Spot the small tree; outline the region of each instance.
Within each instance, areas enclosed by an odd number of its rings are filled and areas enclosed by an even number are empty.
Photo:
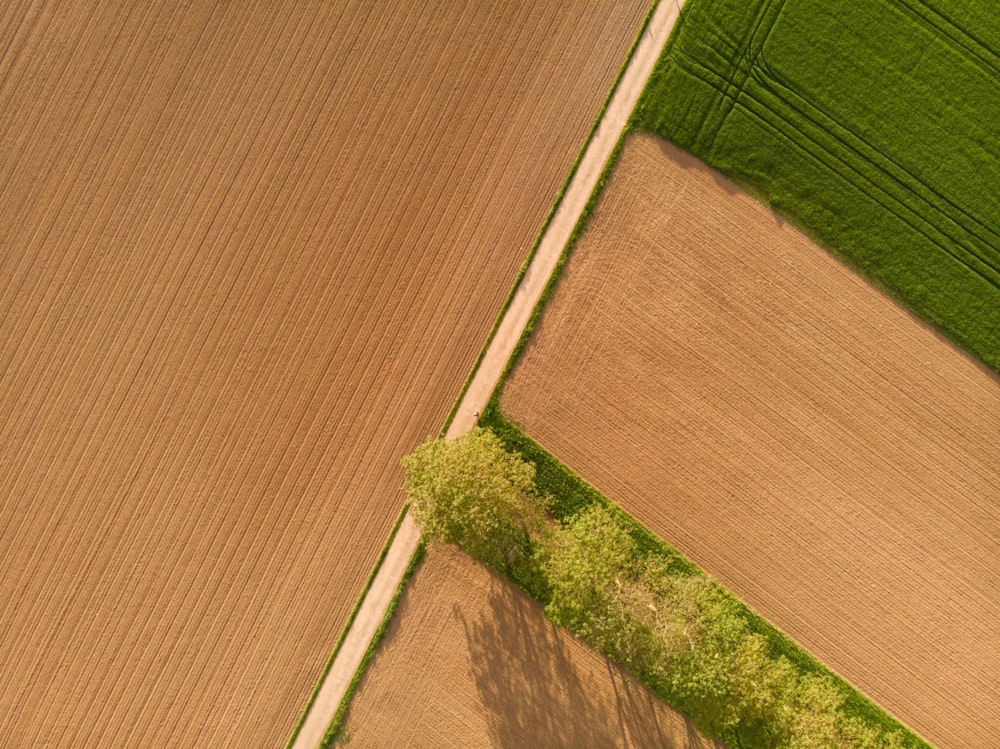
[[[853,746],[853,742],[847,744],[841,730],[842,719],[838,710],[844,700],[844,696],[829,677],[807,673],[795,681],[785,697],[784,709],[781,713],[780,725],[784,732],[784,745],[791,747],[802,747],[806,749],[823,749]]]
[[[765,638],[750,631],[747,621],[717,586],[709,584],[694,589],[695,597],[694,603],[701,615],[696,619],[702,634],[693,648],[676,660],[670,673],[668,691],[681,707],[691,715],[697,727],[715,736],[754,738],[751,745],[770,745],[771,741],[759,741],[771,732],[766,727],[773,719],[773,713],[789,678],[794,676],[794,670],[785,659],[771,660]]]
[[[898,732],[885,733],[857,718],[844,715],[841,709],[846,697],[842,691],[827,675],[805,674],[789,682],[780,708],[777,712],[775,724],[783,736],[779,746],[794,749],[902,749],[904,745],[903,736]]]
[[[672,673],[677,662],[695,650],[701,640],[706,624],[703,609],[715,592],[710,581],[704,577],[675,574],[670,570],[669,561],[653,555],[645,560],[640,578],[632,589],[628,605],[633,615],[645,623],[657,641],[656,657],[647,664],[644,670],[646,677],[661,689],[669,693]]]
[[[498,569],[508,571],[531,553],[531,538],[542,533],[545,525],[544,502],[538,495],[534,485],[535,469],[516,454],[507,451],[499,438],[489,429],[477,428],[453,440],[429,439],[401,461],[406,472],[404,487],[409,499],[413,516],[425,537],[458,544],[469,554]]]
[[[642,595],[637,586],[636,544],[629,534],[607,509],[594,505],[581,511],[563,527],[554,531],[545,549],[543,567],[552,594],[546,612],[554,622],[571,629],[602,652],[634,671],[638,671],[656,658],[656,642],[651,630],[642,619],[633,615],[633,609]]]

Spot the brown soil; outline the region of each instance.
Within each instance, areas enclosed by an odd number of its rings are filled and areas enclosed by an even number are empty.
[[[988,746],[1000,732],[1000,692],[996,678],[1000,648],[1000,502],[1000,381],[731,184],[665,142],[648,136],[631,138],[521,362],[506,385],[502,408],[553,453],[884,707],[940,746]]]
[[[286,741],[401,506],[399,457],[439,427],[453,402],[535,233],[579,149],[645,12],[644,2],[452,2],[363,5],[304,0],[276,4],[107,2],[12,2],[0,11],[0,184],[0,512],[0,658],[0,735],[13,746],[279,746]]]
[[[450,439],[474,428],[480,412],[484,411],[559,258],[573,228],[577,223],[617,142],[679,15],[680,3],[660,3],[653,12],[604,111],[516,290],[467,388],[447,429],[446,438]],[[390,546],[371,584],[295,739],[293,749],[318,746],[331,722],[381,622],[418,543],[419,531],[407,515]]]
[[[348,719],[350,747],[568,747],[704,747],[719,746],[702,738],[679,713],[567,632],[549,623],[537,602],[451,546],[432,550],[404,594],[382,646],[366,672],[353,701]]]

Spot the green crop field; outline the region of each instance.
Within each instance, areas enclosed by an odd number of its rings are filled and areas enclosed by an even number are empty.
[[[899,0],[690,0],[634,115],[632,127],[655,131],[741,182],[814,236],[818,241],[993,369],[1000,372],[1000,32],[995,5],[985,0]]]

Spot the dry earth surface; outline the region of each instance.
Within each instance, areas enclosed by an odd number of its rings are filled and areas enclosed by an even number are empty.
[[[0,330],[0,658],[0,746],[280,746],[287,739],[402,504],[400,457],[441,425],[640,25],[645,2],[406,2],[369,5],[313,0],[279,3],[79,2],[9,2],[0,11]]]
[[[582,213],[643,89],[679,14],[680,2],[659,4],[651,14],[603,112],[549,221],[505,311],[464,392],[446,432],[448,440],[475,427],[479,412],[485,408],[572,232]],[[295,738],[293,749],[316,747],[320,743],[371,643],[418,544],[419,531],[407,515],[392,541],[326,676],[321,685]]]
[[[726,180],[662,140],[633,135],[502,397],[502,409],[545,447],[884,707],[941,747],[989,746],[1000,733],[1000,633],[1000,381]]]
[[[455,548],[444,546],[433,549],[408,586],[378,653],[367,670],[351,706],[348,719],[349,747],[433,747],[463,749],[474,747],[660,747],[671,749],[720,746],[701,737],[679,713],[574,637],[545,619],[542,608],[518,589]]]

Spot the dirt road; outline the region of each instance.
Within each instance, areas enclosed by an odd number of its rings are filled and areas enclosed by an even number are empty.
[[[475,425],[475,413],[485,407],[542,292],[621,134],[679,13],[679,4],[662,1],[654,13],[561,201],[500,325],[471,383],[447,432],[448,439],[464,433]],[[399,582],[419,539],[417,531],[407,521],[406,532],[401,528],[382,565],[394,570],[393,574],[380,575],[366,596],[356,621],[342,647],[293,745],[293,749],[312,749],[317,746],[330,722]]]
[[[441,427],[496,318],[542,220],[580,148],[649,5],[643,0],[396,0],[388,3],[113,0],[11,0],[0,5],[0,488],[0,742],[16,746],[276,747],[287,742],[403,504],[401,457]]]

